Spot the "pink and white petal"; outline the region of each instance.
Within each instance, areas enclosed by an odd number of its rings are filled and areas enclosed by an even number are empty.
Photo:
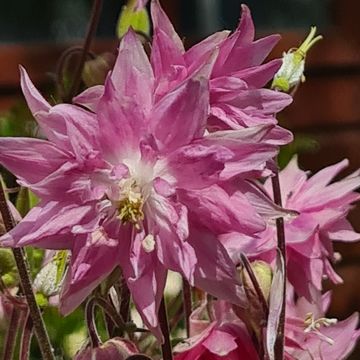
[[[157,93],[163,93],[165,89],[160,90],[160,88],[164,88],[164,85],[160,86],[163,80],[167,82],[167,87],[171,88],[169,83],[177,81],[177,84],[185,78],[182,74],[186,75],[187,71],[183,71],[186,67],[182,52],[176,45],[169,36],[160,29],[155,29],[153,38],[151,56],[151,64],[154,72],[157,90]]]
[[[156,251],[146,252],[141,244],[145,235],[143,232],[137,234],[132,242],[128,236],[126,241],[123,236],[126,243],[120,255],[121,266],[135,305],[144,322],[157,338],[162,341],[163,337],[158,322],[158,313],[160,304],[165,286],[167,271],[157,258]]]
[[[224,331],[220,329],[215,329],[211,332],[210,336],[203,341],[202,345],[213,354],[223,358],[238,347],[236,340],[236,336],[235,336],[228,332]]]
[[[204,133],[206,126],[207,117],[209,112],[209,90],[208,85],[209,67],[207,63],[200,71],[191,78],[187,80],[176,89],[166,95],[154,106],[149,124],[151,132],[154,136],[159,150],[163,152],[169,152],[189,143],[194,139],[201,137]]]
[[[258,40],[250,44],[243,45],[241,42],[236,42],[231,51],[229,55],[223,65],[224,70],[227,74],[231,74],[243,69],[261,64],[269,54],[274,47],[280,39],[280,35],[271,35],[264,38]],[[240,63],[238,59],[242,59]]]
[[[190,68],[198,68],[206,56],[223,42],[229,35],[229,31],[224,30],[224,31],[217,32],[209,36],[197,44],[193,46],[184,54],[184,58],[186,65]]]
[[[223,146],[214,145],[206,146],[199,144],[194,144],[183,147],[169,155],[166,160],[166,166],[168,167],[171,177],[167,179],[169,183],[179,188],[196,189],[203,188],[212,184],[218,181],[221,172],[224,168],[224,164],[234,156],[233,152]]]
[[[194,221],[198,222],[203,226],[218,234],[236,231],[250,235],[261,231],[265,229],[265,224],[262,218],[256,212],[252,206],[247,200],[246,197],[239,192],[234,192],[233,194],[229,194],[218,185],[213,185],[200,190],[178,190],[179,200],[187,206]]]
[[[158,258],[163,265],[168,269],[181,273],[192,285],[194,281],[194,269],[197,261],[195,253],[191,245],[186,241],[188,237],[188,216],[186,207],[179,203],[174,203],[159,195],[151,197],[151,219],[147,219],[150,233],[155,237],[156,250]]]
[[[138,106],[142,107],[142,112],[145,114],[149,113],[153,100],[154,76],[150,63],[143,46],[139,38],[134,31],[130,29],[120,42],[119,51],[111,76],[112,83],[119,94],[119,99],[123,101],[128,97],[136,96]]]
[[[51,107],[50,105],[39,92],[34,85],[30,79],[25,69],[20,65],[19,67],[21,79],[20,81],[22,90],[28,105],[35,118],[38,112],[47,112]]]
[[[96,112],[98,104],[104,92],[104,86],[102,85],[97,85],[89,88],[85,90],[75,97],[72,100],[75,105],[79,105],[84,107],[90,110],[91,111]]]
[[[2,137],[0,140],[0,163],[21,180],[27,183],[35,183],[42,180],[66,162],[71,158],[69,154],[63,151],[48,141],[44,140],[29,138],[10,138]]]
[[[117,242],[108,238],[105,233],[101,235],[93,233],[83,236],[76,236],[72,250],[71,259],[71,263],[65,278],[60,297],[60,311],[63,315],[67,315],[77,308],[91,293],[119,264],[119,258]]]
[[[250,11],[248,7],[243,4],[241,17],[239,25],[235,32],[227,39],[222,43],[220,48],[219,57],[216,63],[214,70],[214,77],[221,76],[226,69],[223,68],[225,62],[230,55],[235,45],[244,46],[252,43],[254,39],[255,34],[255,30]]]
[[[199,229],[199,225],[191,226],[191,230],[189,240],[190,245],[194,248],[198,262],[197,263],[195,273],[195,286],[219,298],[230,302],[235,305],[244,306],[247,300],[244,290],[237,277],[234,265],[226,250],[220,242],[208,231]]]
[[[358,313],[355,313],[345,320],[341,321],[335,325],[322,329],[321,332],[326,336],[334,340],[333,346],[325,342],[321,342],[320,347],[317,340],[309,343],[309,350],[314,358],[333,360],[341,360],[347,358],[354,348],[360,336],[360,330],[357,329],[359,316]]]
[[[152,0],[151,5],[151,14],[154,30],[161,29],[174,43],[179,50],[183,53],[185,52],[184,46],[180,38],[176,32],[170,20],[162,8],[158,0]]]
[[[71,143],[81,134],[82,138],[88,143],[89,148],[97,148],[97,139],[98,125],[96,115],[75,105],[69,104],[60,104],[54,106],[46,113],[43,112],[38,114],[38,121],[47,137],[52,142],[65,151],[75,152]],[[70,130],[76,130],[76,132]]]
[[[91,205],[82,206],[67,204],[62,204],[53,201],[33,208],[13,230],[1,237],[0,241],[5,246],[22,246],[31,245],[39,247],[43,247],[49,249],[69,249],[72,245],[73,237],[71,233],[71,229],[82,222],[88,222],[88,219],[94,216],[93,209]]]
[[[250,88],[261,88],[265,86],[274,76],[281,66],[283,60],[279,59],[275,59],[267,63],[252,67],[243,69],[239,71],[232,74],[233,77],[238,78],[246,82]]]

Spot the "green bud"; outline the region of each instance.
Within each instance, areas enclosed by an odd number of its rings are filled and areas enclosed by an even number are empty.
[[[47,298],[44,294],[40,293],[36,293],[35,296],[36,301],[38,305],[40,308],[44,308],[48,306],[49,303]]]
[[[129,28],[132,27],[134,31],[141,33],[148,37],[150,34],[150,22],[148,13],[146,8],[141,9],[139,10],[135,10],[136,5],[136,1],[129,1],[127,5],[123,6],[122,10],[121,10],[117,25],[117,35],[120,39],[125,35]]]
[[[38,293],[40,293],[47,297],[53,296],[59,292],[61,284],[65,271],[67,260],[67,252],[64,250],[58,251],[51,261],[46,264],[39,272],[36,276],[34,282],[34,287]]]
[[[94,59],[90,60],[85,63],[84,68],[82,74],[82,79],[87,87],[104,84],[107,75],[109,71],[113,68],[115,61],[115,55],[111,53],[105,53],[98,56]]]
[[[19,278],[18,274],[15,260],[11,250],[10,249],[0,248],[0,276],[6,287],[13,287],[19,284]]]

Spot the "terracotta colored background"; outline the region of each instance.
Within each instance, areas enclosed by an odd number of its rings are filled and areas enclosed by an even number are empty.
[[[340,0],[332,2],[332,26],[324,34],[324,39],[311,51],[307,64],[307,80],[297,92],[294,104],[281,115],[287,126],[297,134],[305,134],[317,140],[319,145],[314,152],[300,155],[300,161],[304,168],[314,171],[347,157],[351,163],[349,171],[360,168],[360,2],[356,0]],[[8,109],[21,95],[19,89],[17,63],[25,66],[38,86],[45,87],[49,82],[48,73],[54,71],[56,62],[62,52],[70,44],[58,45],[47,44],[17,45],[0,45],[0,111]],[[360,243],[356,244],[336,246],[344,257],[337,269],[344,279],[344,284],[333,289],[334,299],[331,309],[331,315],[342,319],[355,311],[360,311]],[[271,56],[281,56],[282,51],[298,45],[306,33],[287,32]],[[169,0],[162,2],[176,25],[180,0]],[[94,42],[93,51],[99,52],[116,48],[116,42],[112,40],[107,41],[101,40]],[[360,207],[351,214],[353,224],[360,233]],[[353,355],[352,359],[360,359],[360,350]]]

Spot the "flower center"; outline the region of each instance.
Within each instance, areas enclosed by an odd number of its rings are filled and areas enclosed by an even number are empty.
[[[303,332],[308,333],[312,332],[318,335],[321,339],[325,341],[331,345],[334,343],[334,340],[321,333],[320,330],[321,326],[330,327],[331,325],[335,325],[337,323],[337,319],[333,318],[320,318],[315,320],[314,315],[314,314],[310,312],[311,313],[307,313],[304,322],[304,326],[305,328]]]
[[[120,191],[119,201],[117,206],[118,210],[118,214],[117,216],[124,224],[127,223],[133,224],[135,227],[139,227],[139,224],[144,218],[143,208],[144,200],[141,189],[135,180],[131,178],[121,180],[119,185]]]

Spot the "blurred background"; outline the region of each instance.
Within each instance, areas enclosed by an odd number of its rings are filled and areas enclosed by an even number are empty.
[[[324,39],[311,50],[307,60],[306,83],[302,85],[296,95],[294,104],[280,116],[281,122],[296,134],[296,146],[300,153],[300,162],[303,168],[314,171],[345,158],[349,159],[351,164],[348,173],[360,167],[360,1],[354,0],[243,0],[251,9],[259,36],[280,31],[283,37],[270,57],[280,57],[283,51],[299,45],[308,32],[311,25],[316,25]],[[7,126],[6,122],[10,117],[27,116],[19,86],[18,64],[24,65],[36,85],[45,91],[52,88],[56,65],[62,52],[71,45],[82,44],[92,3],[90,0],[18,0],[2,2],[0,16],[0,130]],[[186,46],[219,29],[235,29],[240,13],[241,0],[161,0],[162,4],[173,21],[178,32],[184,36]],[[334,298],[331,308],[331,315],[341,319],[360,309],[360,244],[337,246],[344,258],[336,269],[344,279],[344,285],[334,288]],[[118,15],[123,4],[121,0],[105,0],[96,40],[92,49],[96,53],[115,50],[117,45],[115,30]],[[351,214],[352,223],[360,232],[360,208]],[[351,359],[360,359],[360,349]]]

